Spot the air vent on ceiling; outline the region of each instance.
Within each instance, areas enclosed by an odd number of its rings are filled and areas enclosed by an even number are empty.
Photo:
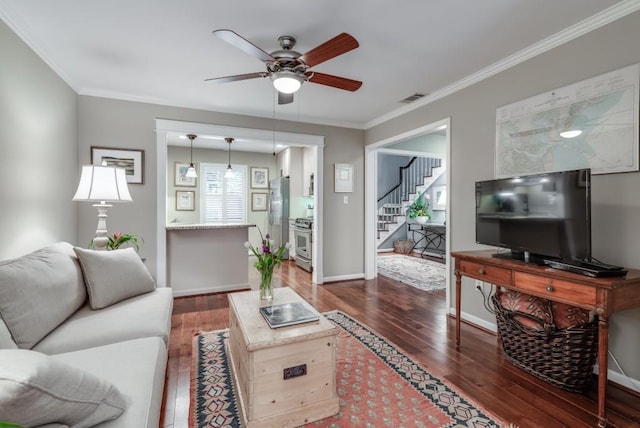
[[[402,103],[408,104],[413,102],[417,100],[426,96],[428,94],[420,93],[416,93],[414,94],[409,96],[399,101]]]

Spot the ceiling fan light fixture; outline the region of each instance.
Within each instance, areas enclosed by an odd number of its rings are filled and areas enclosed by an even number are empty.
[[[291,71],[284,70],[272,74],[272,79],[274,87],[281,93],[289,94],[294,93],[299,90],[304,80],[303,77]]]

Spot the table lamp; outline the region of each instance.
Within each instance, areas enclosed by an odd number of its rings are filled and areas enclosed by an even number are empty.
[[[92,205],[98,209],[98,224],[95,237],[93,243],[96,249],[103,250],[108,242],[106,222],[108,208],[113,207],[106,202],[131,202],[132,200],[128,188],[124,169],[107,166],[103,163],[103,166],[91,165],[84,165],[82,168],[81,178],[76,192],[72,200],[75,201],[94,201],[99,203]]]

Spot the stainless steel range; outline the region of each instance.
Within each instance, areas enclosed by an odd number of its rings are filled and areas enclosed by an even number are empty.
[[[310,272],[312,271],[312,237],[313,219],[307,218],[296,218],[294,225],[294,233],[296,257],[296,264],[302,268]]]

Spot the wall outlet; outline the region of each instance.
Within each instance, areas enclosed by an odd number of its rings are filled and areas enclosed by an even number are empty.
[[[482,292],[483,290],[483,285],[484,285],[483,281],[479,280],[476,280],[475,283],[475,287],[477,291]]]

